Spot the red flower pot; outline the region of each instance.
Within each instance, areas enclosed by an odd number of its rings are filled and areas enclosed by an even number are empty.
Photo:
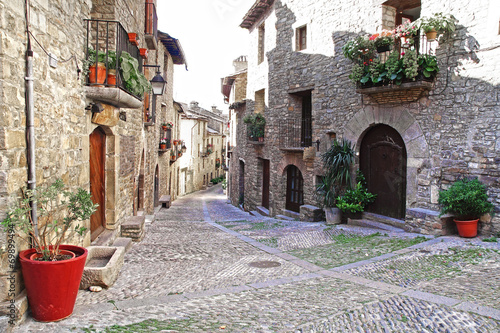
[[[137,35],[137,33],[128,33],[129,40],[133,45],[137,46],[139,45]]]
[[[89,67],[89,72],[90,70],[89,77],[89,82],[92,83],[103,84],[106,78],[106,68],[104,64],[102,63],[97,63],[97,71],[96,69],[96,65],[94,64]]]
[[[140,55],[143,59],[147,59],[148,57],[148,49],[144,48],[140,48],[139,51],[140,51]]]
[[[458,230],[459,236],[467,238],[477,237],[477,224],[479,220],[480,219],[466,221],[462,221],[454,219],[454,221],[456,224]]]
[[[25,286],[32,315],[35,320],[44,322],[57,321],[66,318],[72,314],[88,252],[87,249],[78,246],[68,245],[61,245],[60,249],[68,250],[75,253],[75,257],[71,259],[59,261],[38,261],[29,259],[36,250],[32,249],[21,251],[19,255]]]

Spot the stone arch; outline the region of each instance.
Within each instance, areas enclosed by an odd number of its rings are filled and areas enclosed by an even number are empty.
[[[359,152],[361,143],[364,136],[373,126],[380,124],[384,124],[392,127],[400,134],[406,146],[407,153],[406,194],[406,207],[410,208],[415,206],[418,183],[417,176],[428,163],[429,156],[428,145],[422,130],[414,117],[402,106],[366,106],[355,114],[346,124],[344,133],[344,137],[354,143],[356,148],[356,170],[359,166]]]

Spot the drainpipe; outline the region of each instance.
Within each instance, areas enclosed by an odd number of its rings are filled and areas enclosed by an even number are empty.
[[[35,143],[34,120],[34,114],[33,83],[33,53],[31,46],[30,37],[28,32],[28,39],[26,55],[26,78],[25,76],[26,86],[25,98],[26,102],[26,123],[27,131],[26,136],[28,159],[28,189],[32,190],[36,190],[35,154]],[[31,216],[35,234],[38,238],[37,208],[37,204],[36,201],[31,201]]]

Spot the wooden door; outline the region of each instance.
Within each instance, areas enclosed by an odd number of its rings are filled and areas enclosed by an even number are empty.
[[[303,203],[303,178],[301,173],[299,169],[294,165],[290,165],[287,169],[287,181],[286,204],[286,209],[298,212],[300,211],[300,207]]]
[[[90,167],[90,191],[93,202],[99,205],[96,212],[91,217],[91,238],[92,242],[105,228],[105,157],[106,135],[100,128],[96,128],[89,137],[90,155],[89,161]]]
[[[375,202],[368,207],[367,211],[382,215],[400,219],[405,217],[406,187],[406,148],[403,140],[397,131],[386,125],[378,125],[367,132],[362,142],[360,153],[360,167],[367,180],[367,187],[370,192],[377,194]]]
[[[155,171],[154,186],[154,207],[160,206],[159,205],[159,175],[158,166],[157,166]]]
[[[269,209],[269,204],[270,184],[270,161],[266,159],[262,159],[263,167],[263,173],[262,194],[262,206],[268,209]]]
[[[301,135],[301,139],[302,147],[310,147],[312,144],[312,105],[311,92],[308,90],[307,94],[302,97],[302,114]]]

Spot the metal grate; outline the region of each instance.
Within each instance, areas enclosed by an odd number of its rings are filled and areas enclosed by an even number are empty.
[[[288,119],[280,121],[279,126],[280,148],[284,149],[291,148],[301,148],[308,147],[312,146],[312,118],[305,118],[303,119]]]

